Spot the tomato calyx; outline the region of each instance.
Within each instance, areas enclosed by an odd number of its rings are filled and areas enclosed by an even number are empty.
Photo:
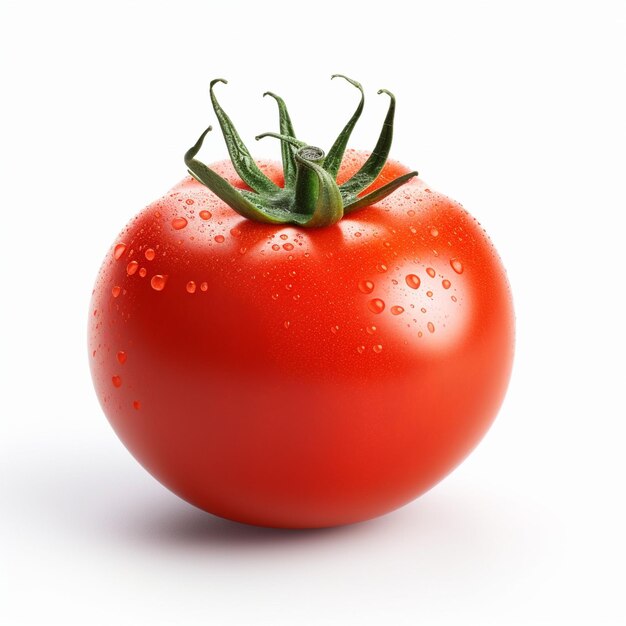
[[[364,91],[359,83],[343,75],[338,74],[331,76],[343,78],[360,91],[361,97],[357,108],[327,153],[320,149],[297,139],[287,108],[282,98],[271,92],[264,93],[276,101],[279,112],[279,133],[268,132],[257,136],[257,140],[268,136],[280,140],[285,185],[281,188],[268,178],[256,164],[230,119],[218,102],[214,92],[215,83],[228,83],[223,79],[216,79],[210,82],[210,96],[214,111],[218,119],[232,163],[239,176],[253,191],[237,189],[217,173],[196,158],[206,136],[212,129],[211,125],[202,133],[194,146],[187,151],[184,157],[189,173],[242,216],[260,222],[278,224],[292,224],[304,227],[320,227],[333,225],[346,214],[373,204],[387,196],[416,175],[416,171],[410,172],[363,196],[358,196],[373,183],[386,163],[392,142],[395,107],[395,96],[383,88],[377,93],[389,95],[390,104],[379,138],[370,156],[358,171],[348,180],[339,186],[335,180],[351,134],[362,112],[364,105]]]

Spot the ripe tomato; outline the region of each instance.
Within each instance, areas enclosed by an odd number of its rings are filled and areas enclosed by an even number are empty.
[[[240,216],[202,184],[189,176],[132,220],[111,248],[98,277],[92,301],[89,328],[90,362],[97,395],[116,433],[140,463],[168,488],[189,502],[219,516],[253,524],[281,527],[324,527],[372,518],[409,502],[439,481],[467,455],[488,429],[504,397],[512,363],[514,324],[511,296],[505,273],[493,246],[477,222],[457,204],[414,178],[376,205],[354,212],[331,226],[312,229],[286,224],[260,223]],[[337,182],[348,180],[370,155],[349,150],[342,162]],[[388,161],[370,190],[376,189],[410,170]],[[221,162],[211,168],[239,189],[247,188],[229,163]],[[260,161],[259,169],[282,187],[284,177],[277,163]]]

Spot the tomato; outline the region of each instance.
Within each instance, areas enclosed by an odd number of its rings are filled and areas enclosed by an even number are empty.
[[[164,485],[189,502],[216,515],[251,524],[292,528],[333,526],[373,518],[409,502],[443,478],[473,449],[489,427],[504,397],[513,358],[514,319],[510,289],[500,259],[482,228],[462,207],[414,177],[377,204],[355,211],[332,225],[319,228],[259,222],[241,216],[196,179],[188,177],[138,214],[116,240],[103,263],[93,294],[89,325],[90,363],[97,396],[115,432],[139,462]],[[348,150],[339,168],[338,185],[351,178],[371,154]],[[411,170],[395,162],[386,162],[369,193]],[[238,190],[248,188],[227,161],[211,167]],[[285,183],[279,163],[260,161],[257,167],[280,188]]]

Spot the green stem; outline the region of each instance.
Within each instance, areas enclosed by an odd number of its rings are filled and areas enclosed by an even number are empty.
[[[320,166],[323,164],[325,156],[323,151],[319,148],[312,146],[305,146],[299,150],[296,156],[295,205],[295,211],[306,215],[311,215],[315,208],[320,192],[320,180],[316,171],[310,167],[311,162]]]

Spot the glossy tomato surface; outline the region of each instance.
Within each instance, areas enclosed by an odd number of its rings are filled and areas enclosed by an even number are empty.
[[[439,481],[471,451],[489,427],[504,397],[513,357],[514,321],[509,285],[499,257],[479,224],[456,203],[430,189],[417,177],[375,206],[352,213],[334,226],[316,229],[261,224],[245,220],[194,179],[188,177],[132,220],[109,251],[96,282],[89,319],[89,357],[96,391],[106,415],[121,440],[144,467],[177,495],[212,514],[252,524],[294,528],[339,525],[375,517],[409,502]],[[364,161],[366,153],[347,152],[338,181],[347,179]],[[409,170],[391,161],[373,186],[379,186]],[[227,162],[213,166],[237,187],[245,188]],[[279,165],[267,162],[259,165],[277,184],[283,183]]]

